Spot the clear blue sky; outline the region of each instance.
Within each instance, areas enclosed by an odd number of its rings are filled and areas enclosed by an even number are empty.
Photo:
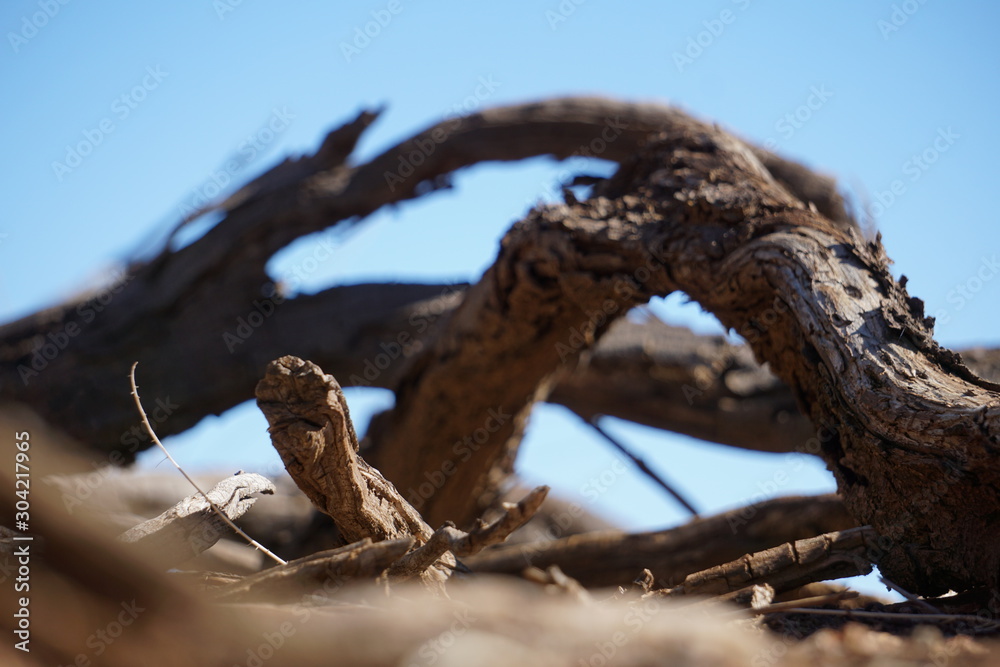
[[[831,173],[872,202],[896,272],[910,276],[909,288],[939,317],[938,340],[951,347],[998,343],[1000,284],[992,263],[1000,248],[1000,226],[991,199],[999,154],[997,5],[985,2],[760,2],[748,0],[614,4],[597,0],[478,4],[458,2],[284,2],[96,3],[7,1],[0,10],[0,75],[5,93],[0,138],[7,158],[0,167],[5,203],[0,229],[0,320],[6,321],[64,298],[99,279],[126,258],[143,251],[201,195],[214,193],[213,176],[233,157],[245,163],[233,180],[243,181],[288,154],[314,150],[325,132],[365,106],[387,104],[388,111],[361,143],[364,157],[456,110],[568,94],[601,94],[636,100],[670,101]],[[476,167],[457,178],[457,187],[372,217],[340,242],[343,250],[297,287],[309,292],[335,284],[374,280],[475,280],[493,259],[500,236],[534,202],[551,196],[563,166],[541,158],[524,163]],[[542,406],[535,414],[517,467],[528,480],[545,483],[628,528],[661,528],[684,519],[676,506],[632,471],[619,477],[591,503],[588,481],[612,470],[613,456],[596,437],[561,409]],[[789,478],[777,493],[830,491],[833,480],[820,464],[796,469],[787,458],[745,453],[619,422],[608,424],[709,512],[744,504],[783,473]],[[172,440],[174,454],[188,466],[273,471],[277,463],[255,406],[245,405]],[[714,320],[675,300],[654,306],[668,320],[716,332]],[[362,429],[371,411],[391,400],[386,392],[355,390],[348,394]],[[281,254],[271,268],[279,278],[313,242],[307,238]]]

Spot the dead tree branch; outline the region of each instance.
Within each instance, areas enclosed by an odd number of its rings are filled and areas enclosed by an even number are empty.
[[[146,382],[159,389],[160,410],[171,417],[157,426],[163,436],[178,432],[253,397],[252,388],[270,360],[288,353],[315,361],[342,378],[364,377],[365,363],[383,352],[378,343],[399,344],[399,337],[423,334],[436,317],[423,317],[416,302],[441,295],[440,286],[400,286],[386,293],[382,286],[341,287],[288,300],[264,269],[270,257],[295,239],[346,222],[357,222],[383,206],[418,197],[441,186],[451,172],[485,161],[511,161],[545,154],[559,159],[582,153],[620,162],[632,154],[650,135],[686,116],[671,107],[587,98],[569,98],[488,110],[438,123],[362,165],[348,162],[356,141],[379,114],[369,110],[330,134],[316,154],[284,161],[221,204],[223,219],[200,239],[177,251],[164,250],[155,259],[130,266],[121,280],[104,292],[51,308],[0,327],[0,399],[25,403],[112,463],[124,463],[149,444],[119,387],[133,360],[141,362]],[[758,149],[770,169],[830,217],[850,223],[832,180]],[[377,386],[394,387],[401,367],[378,374]],[[430,141],[436,149],[419,164],[408,157]],[[317,252],[332,253],[327,241],[318,241]]]
[[[829,532],[852,528],[856,525],[836,496],[780,498],[693,521],[678,527],[656,532],[630,534],[619,531],[602,531],[564,537],[553,541],[495,547],[465,561],[472,571],[515,574],[531,566],[542,569],[555,565],[587,587],[628,586],[645,569],[649,569],[659,587],[670,587],[679,584],[689,574],[785,543]]]
[[[149,559],[166,568],[174,567],[194,557],[208,549],[231,530],[212,508],[212,502],[233,522],[245,513],[256,503],[255,493],[274,494],[274,485],[264,477],[251,473],[244,473],[225,478],[205,494],[208,500],[200,493],[188,496],[160,515],[137,525],[121,534],[119,540],[145,550]]]
[[[858,527],[799,540],[754,553],[749,553],[736,560],[688,575],[679,586],[651,593],[665,597],[695,595],[718,596],[755,586],[768,585],[778,594],[820,581],[869,574],[873,568],[865,555],[874,547],[875,533],[870,527]]]

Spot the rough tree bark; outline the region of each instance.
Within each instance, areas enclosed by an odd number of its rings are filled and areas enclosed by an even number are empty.
[[[398,378],[396,408],[373,425],[371,458],[433,521],[474,517],[511,469],[520,430],[534,400],[549,393],[562,370],[595,342],[617,316],[654,296],[682,290],[734,330],[755,332],[747,338],[755,354],[789,385],[797,403],[820,429],[813,448],[832,468],[848,507],[857,519],[872,525],[882,541],[875,559],[895,582],[920,593],[998,585],[1000,560],[995,524],[999,509],[997,386],[972,374],[955,355],[935,345],[920,302],[891,277],[880,241],[861,238],[830,182],[672,109],[589,100],[561,100],[494,110],[442,124],[358,167],[347,162],[356,140],[377,114],[367,112],[329,135],[316,155],[285,162],[223,204],[225,219],[192,245],[136,267],[92,323],[81,314],[92,304],[68,304],[6,326],[0,333],[0,399],[26,402],[88,444],[123,461],[144,444],[129,431],[135,421],[118,386],[132,360],[142,360],[147,382],[161,391],[164,434],[187,428],[204,415],[227,408],[272,357],[291,352],[323,362],[332,351],[323,324],[342,316],[330,305],[343,295],[333,290],[285,303],[263,269],[270,256],[298,237],[443,186],[450,171],[484,160],[512,160],[543,153],[563,157],[602,144],[601,156],[624,162],[615,178],[597,183],[591,199],[537,209],[508,233],[493,267],[410,358]],[[438,144],[435,153],[404,178],[397,167],[421,141]],[[249,312],[273,313],[279,310],[244,337],[235,327]],[[72,337],[73,346],[49,360],[35,352]],[[660,129],[664,134],[641,150],[645,138]]]
[[[395,363],[372,374],[369,365],[389,346],[432,335],[443,314],[460,302],[463,285],[362,285],[335,287],[314,295],[286,299],[264,270],[268,259],[295,239],[339,224],[356,223],[382,206],[421,196],[446,185],[451,172],[485,161],[510,161],[546,154],[560,159],[584,153],[615,161],[625,160],[654,132],[685,115],[669,107],[584,98],[570,98],[496,109],[443,121],[364,164],[352,165],[348,159],[359,137],[379,113],[364,111],[353,121],[331,132],[315,155],[285,160],[215,208],[224,218],[199,240],[174,252],[166,248],[152,261],[133,264],[115,288],[46,310],[0,327],[0,401],[23,402],[113,463],[126,462],[151,445],[120,386],[132,362],[140,361],[145,384],[156,389],[163,418],[156,425],[161,436],[176,433],[253,397],[253,388],[269,361],[287,353],[314,360],[347,384],[355,382],[393,388],[406,364]],[[846,225],[849,219],[833,181],[760,149],[760,158],[794,190]],[[432,142],[436,150],[404,177],[399,168],[419,146]],[[405,344],[404,359],[418,346]],[[331,252],[320,241],[316,252]]]
[[[537,209],[507,235],[496,263],[471,290],[444,331],[401,382],[396,408],[373,427],[377,462],[403,488],[419,491],[420,477],[394,463],[404,446],[419,457],[418,471],[439,470],[450,474],[427,501],[426,514],[460,505],[457,496],[480,498],[494,485],[495,471],[510,468],[518,418],[523,418],[537,391],[564,360],[590,344],[611,318],[648,297],[682,290],[738,332],[753,324],[752,348],[790,385],[801,407],[821,428],[814,448],[829,463],[852,514],[875,527],[882,541],[875,557],[885,574],[902,585],[925,594],[981,586],[996,587],[1000,578],[1000,540],[994,526],[1000,506],[1000,469],[995,458],[999,437],[997,385],[975,376],[957,356],[934,343],[921,303],[892,278],[880,240],[867,241],[851,226],[835,225],[784,189],[742,143],[717,129],[693,122],[676,124],[586,201]],[[493,409],[516,414],[476,448],[467,441]],[[461,380],[489,367],[496,370],[472,392]]]

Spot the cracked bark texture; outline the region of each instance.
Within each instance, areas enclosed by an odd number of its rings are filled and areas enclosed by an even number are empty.
[[[373,453],[407,494],[431,484],[424,510],[432,517],[471,518],[509,471],[531,402],[549,393],[561,370],[590,348],[616,316],[654,296],[682,290],[747,339],[756,356],[789,385],[799,407],[820,427],[817,451],[833,470],[850,511],[879,533],[879,564],[896,582],[920,593],[998,584],[998,556],[997,386],[972,374],[954,354],[936,346],[919,302],[890,276],[881,242],[860,237],[829,180],[809,173],[671,108],[570,98],[490,110],[437,125],[360,166],[347,160],[357,140],[378,114],[368,111],[330,134],[317,154],[284,162],[219,208],[224,219],[193,244],[135,265],[92,322],[81,315],[93,302],[63,304],[0,329],[0,400],[26,403],[116,464],[147,445],[132,432],[137,422],[120,387],[130,364],[140,360],[166,414],[158,430],[175,433],[246,398],[268,359],[291,352],[324,363],[344,349],[328,343],[327,323],[345,318],[335,305],[346,293],[332,290],[286,302],[264,269],[273,254],[303,235],[362,218],[383,206],[443,188],[451,171],[486,160],[513,160],[541,154],[565,157],[604,141],[603,157],[624,163],[615,178],[598,184],[590,200],[536,209],[505,237],[496,264],[410,357],[396,382],[397,408],[373,429]],[[428,141],[437,143],[435,153],[405,177],[390,178],[404,157]],[[41,348],[70,341],[34,375],[24,375]],[[260,325],[235,342],[229,336],[250,312],[266,313]],[[400,461],[415,451],[421,467],[405,470]],[[634,156],[650,135],[662,130],[661,138]],[[477,374],[489,368],[503,372],[481,379]]]
[[[414,508],[403,499],[390,482],[358,455],[358,442],[346,401],[337,381],[313,363],[286,355],[268,365],[266,375],[257,385],[258,404],[268,421],[272,441],[293,480],[318,508],[334,520],[342,537],[350,543],[371,539],[377,542],[412,538],[416,547],[422,546],[431,538],[433,531]],[[434,557],[419,573],[428,584],[437,584],[446,580],[455,561],[451,555],[442,555],[440,563]]]
[[[872,524],[880,538],[873,556],[887,576],[906,588],[926,594],[999,584],[1000,537],[995,529],[1000,509],[1000,469],[995,462],[999,438],[997,385],[973,375],[957,355],[935,344],[921,303],[892,278],[880,239],[866,241],[852,226],[835,224],[786,190],[743,143],[719,130],[692,121],[674,125],[586,200],[536,209],[505,236],[496,262],[469,292],[443,331],[401,380],[396,409],[372,426],[376,460],[410,494],[422,480],[385,452],[417,451],[418,471],[449,470],[438,490],[427,499],[425,513],[456,512],[463,495],[474,500],[490,488],[492,471],[509,465],[517,424],[558,367],[592,344],[611,319],[652,296],[682,290],[734,330],[755,332],[747,339],[756,355],[790,386],[800,406],[819,428],[817,449],[835,475],[848,508],[861,523]],[[476,448],[458,446],[482,425],[490,407],[516,415]],[[473,377],[488,367],[504,369],[460,394],[447,378]],[[444,411],[457,412],[445,424]]]
[[[590,227],[594,209],[606,211],[607,235],[622,233],[628,239],[641,239],[666,268],[670,279],[663,287],[681,289],[737,332],[752,324],[759,335],[747,338],[756,355],[790,386],[803,410],[820,427],[819,452],[835,475],[847,507],[861,523],[871,524],[878,534],[878,548],[871,553],[885,575],[906,588],[927,594],[980,586],[997,587],[1000,541],[995,527],[1000,505],[1000,466],[995,465],[1000,432],[997,385],[972,374],[957,355],[936,345],[932,337],[932,321],[923,315],[922,303],[891,277],[881,240],[867,241],[849,227],[834,225],[784,191],[749,153],[726,135],[707,129],[668,134],[619,172],[592,203],[563,209],[560,222],[570,227]]]
[[[485,161],[512,161],[542,155],[561,159],[581,153],[615,161],[626,160],[653,132],[688,117],[671,107],[594,98],[566,98],[486,110],[437,123],[363,164],[349,160],[356,143],[381,111],[366,111],[329,134],[315,154],[285,160],[211,210],[223,218],[202,237],[178,250],[165,249],[152,259],[133,262],[115,288],[84,296],[0,326],[0,401],[24,403],[94,451],[95,458],[118,465],[151,445],[120,386],[132,362],[141,362],[145,381],[165,407],[156,429],[164,436],[184,431],[203,419],[253,398],[253,388],[268,362],[287,353],[315,361],[346,383],[353,377],[369,385],[394,388],[415,345],[404,342],[431,335],[442,319],[442,307],[453,308],[463,285],[361,285],[332,287],[317,294],[287,298],[264,269],[270,257],[296,239],[329,228],[359,223],[378,208],[425,195],[446,186],[451,172]],[[833,219],[851,224],[833,180],[760,149],[754,149],[774,172]],[[428,144],[436,149],[405,177],[399,175],[401,160]],[[389,369],[371,369],[386,347],[407,347],[407,354],[393,354]],[[335,245],[329,237],[316,239],[315,252],[329,257]]]

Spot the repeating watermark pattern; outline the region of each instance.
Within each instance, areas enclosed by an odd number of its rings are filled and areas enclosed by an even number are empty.
[[[370,12],[372,19],[363,25],[355,26],[351,41],[341,41],[339,47],[344,58],[349,63],[370,45],[372,41],[380,36],[382,32],[404,8],[399,0],[390,0],[385,7]]]
[[[543,200],[555,201],[563,194],[553,183],[561,184],[566,183],[574,176],[585,170],[588,159],[600,159],[607,150],[610,144],[614,143],[628,126],[618,115],[604,119],[604,126],[601,130],[600,134],[589,141],[578,146],[573,152],[572,157],[564,161],[561,168],[543,189],[541,196]],[[525,200],[525,205],[530,208],[537,203],[538,196],[534,196]]]
[[[79,653],[72,664],[84,667],[93,664],[88,656],[92,655],[95,659],[99,657],[124,633],[125,629],[133,624],[145,608],[138,605],[136,599],[120,604],[122,610],[103,627],[98,629],[87,638],[85,645],[92,650],[88,653]]]
[[[66,152],[63,161],[52,161],[51,166],[59,182],[81,165],[84,159],[93,153],[98,146],[119,127],[116,123],[124,122],[152,92],[157,89],[169,73],[162,71],[160,65],[146,67],[145,75],[139,83],[126,92],[116,97],[110,104],[111,116],[104,117],[93,127],[82,129],[83,139],[72,145],[65,145]]]
[[[222,21],[226,19],[227,15],[234,11],[243,4],[243,0],[213,0],[213,7],[219,20]]]
[[[253,300],[247,309],[246,314],[236,317],[234,329],[222,331],[221,339],[230,354],[235,353],[238,347],[244,343],[278,311],[278,307],[288,301],[286,294],[295,290],[324,263],[332,258],[337,245],[338,233],[337,229],[331,229],[317,237],[309,253],[295,262],[291,267],[285,270],[277,282],[267,282],[262,285],[260,291],[262,298]]]
[[[949,308],[940,309],[934,313],[936,324],[945,325],[950,321],[952,312],[959,312],[969,304],[1000,271],[1000,263],[995,253],[989,257],[983,256],[980,263],[974,273],[963,282],[955,285],[946,295],[946,302],[953,305]]]
[[[561,0],[555,9],[546,10],[545,14],[545,18],[551,30],[556,31],[560,25],[568,20],[576,11],[578,7],[584,4],[588,0]]]
[[[235,176],[253,162],[277,137],[287,129],[296,116],[284,107],[273,108],[270,118],[260,129],[249,135],[238,145],[235,157],[227,161],[220,170],[213,170],[201,185],[195,188],[190,197],[181,205],[180,214],[185,218],[196,213],[218,198],[223,191],[232,183]]]
[[[578,492],[588,506],[592,505],[613,488],[629,471],[628,466],[623,459],[615,457],[609,465],[599,473],[592,476],[579,487]],[[564,510],[551,513],[542,534],[549,540],[556,540],[566,535],[569,530],[586,512],[584,505],[574,501],[569,503]],[[522,549],[522,555],[527,565],[531,565],[533,556],[545,545],[545,540],[536,540],[528,544],[524,545]]]
[[[876,22],[876,26],[879,30],[884,40],[888,40],[891,35],[901,29],[910,19],[928,0],[905,0],[899,4],[894,3],[891,7],[892,11],[887,19],[881,18]]]
[[[450,107],[444,114],[444,120],[451,119],[447,124],[436,128],[426,137],[420,136],[413,141],[414,149],[405,154],[399,154],[399,163],[394,171],[385,171],[383,176],[391,192],[395,192],[396,187],[401,184],[414,173],[416,168],[423,164],[436,150],[438,146],[459,130],[463,125],[464,117],[479,108],[485,100],[491,96],[503,83],[494,80],[493,74],[478,77],[478,83],[472,94]]]
[[[246,659],[242,664],[248,667],[261,667],[276,654],[299,629],[292,622],[286,620],[275,626],[271,632],[264,631],[260,636],[263,641],[254,646],[248,647],[246,651]],[[346,585],[351,583],[352,579],[344,575],[335,575],[325,580],[313,590],[301,596],[299,603],[291,605],[291,610],[300,627],[311,620],[313,612],[311,603],[317,600],[331,598]]]
[[[915,153],[901,164],[900,170],[910,183],[916,183],[956,142],[962,136],[949,127],[937,127],[937,135],[927,147],[919,153]],[[907,192],[907,182],[900,178],[892,180],[887,189],[874,192],[875,201],[871,203],[870,208],[871,217],[876,220],[880,217],[901,197]]]
[[[503,406],[488,409],[482,425],[453,443],[451,450],[452,454],[451,458],[443,460],[437,470],[424,471],[425,481],[415,488],[411,487],[406,494],[407,501],[419,511],[427,500],[443,487],[449,478],[457,472],[459,465],[466,462],[489,440],[490,436],[502,428],[513,416],[505,412]]]
[[[8,40],[15,54],[32,39],[39,34],[39,31],[46,27],[50,22],[70,0],[40,0],[36,3],[40,10],[21,17],[21,23],[17,32],[11,31],[7,33]]]
[[[230,354],[234,353],[240,345],[244,343],[271,317],[277,312],[278,306],[287,301],[276,283],[268,282],[262,288],[262,298],[253,300],[251,304],[252,306],[245,315],[237,316],[235,328],[231,331],[227,330],[222,333],[222,340]]]
[[[782,139],[787,140],[791,139],[794,134],[813,118],[814,113],[823,107],[834,95],[833,91],[828,90],[824,83],[818,86],[811,86],[806,100],[792,111],[787,113],[774,123],[774,130],[780,134]],[[764,147],[772,152],[777,147],[779,142],[774,137],[770,137],[764,141]]]
[[[152,441],[143,423],[136,423],[122,433],[118,440],[123,448],[109,453],[105,462],[92,462],[93,471],[85,474],[81,473],[66,477],[54,477],[42,478],[46,483],[58,489],[64,506],[68,514],[73,514],[78,506],[83,506],[99,487],[103,485],[107,479],[120,470],[128,461],[127,456],[138,452],[146,442]],[[148,411],[147,418],[154,429],[159,425],[164,423],[182,406],[173,402],[169,396],[155,399],[154,408]]]
[[[615,664],[614,660],[618,653],[623,648],[642,631],[645,626],[661,611],[661,605],[651,599],[647,599],[630,604],[623,618],[623,624],[627,630],[616,630],[604,639],[593,642],[594,650],[587,658],[580,659],[577,664],[581,667],[604,667]]]
[[[554,349],[559,356],[561,362],[565,362],[593,344],[594,333],[609,322],[612,317],[635,302],[640,291],[638,287],[650,280],[655,272],[663,268],[664,262],[651,252],[644,265],[637,267],[630,276],[618,278],[613,287],[615,298],[606,298],[597,309],[585,311],[585,319],[576,326],[572,326],[568,329],[566,338],[555,343]]]
[[[686,68],[694,64],[724,33],[738,18],[738,14],[731,9],[727,8],[720,11],[717,17],[702,21],[702,30],[688,38],[686,45],[681,51],[674,51],[672,55],[673,62],[679,73],[683,73]],[[733,4],[741,11],[748,9],[751,4],[752,0],[732,0]]]
[[[740,502],[741,509],[727,514],[727,522],[734,535],[744,526],[748,524],[757,514],[761,505],[777,495],[779,491],[791,481],[791,475],[797,472],[810,460],[820,455],[823,445],[834,441],[839,435],[833,424],[822,423],[817,430],[816,435],[784,456],[784,466],[777,469],[768,480],[757,482],[758,491]]]
[[[18,371],[21,381],[26,386],[48,368],[49,364],[69,346],[72,340],[84,330],[84,326],[91,324],[133,277],[123,270],[117,273],[110,285],[97,294],[76,307],[76,318],[68,321],[55,330],[36,338],[29,362],[18,364]]]
[[[399,359],[406,359],[424,349],[424,344],[419,338],[446,313],[450,313],[455,305],[460,302],[465,290],[455,285],[449,285],[442,290],[439,296],[432,301],[428,307],[417,310],[409,316],[408,323],[411,329],[398,332],[394,339],[379,343],[380,352],[373,356],[365,358],[362,365],[362,375],[352,374],[349,378],[349,386],[370,387],[388,369]]]
[[[469,629],[477,620],[469,608],[456,610],[452,614],[454,619],[447,629],[420,645],[416,650],[417,660],[406,663],[408,667],[430,666],[436,664],[444,655]]]

